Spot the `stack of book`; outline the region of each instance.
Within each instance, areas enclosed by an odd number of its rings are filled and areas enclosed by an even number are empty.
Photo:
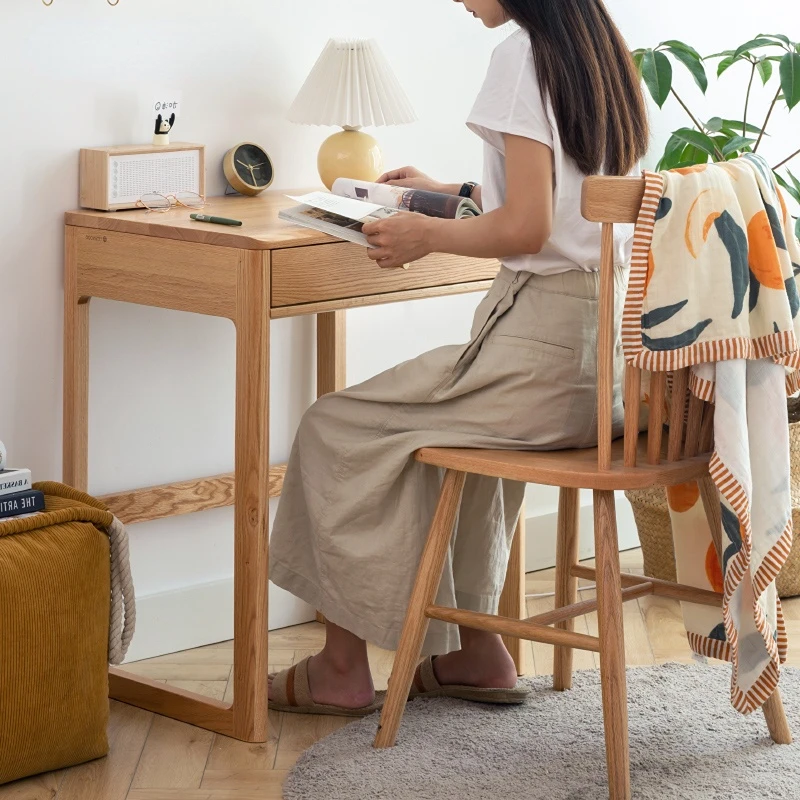
[[[30,469],[5,468],[3,464],[4,458],[0,458],[0,502],[0,519],[37,513],[45,510],[44,494],[40,491],[33,489]],[[0,454],[5,455],[4,450],[0,442]]]

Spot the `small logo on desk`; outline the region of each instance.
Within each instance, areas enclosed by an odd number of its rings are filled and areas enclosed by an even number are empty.
[[[107,236],[91,235],[86,234],[85,237],[87,241],[102,242],[107,243]]]

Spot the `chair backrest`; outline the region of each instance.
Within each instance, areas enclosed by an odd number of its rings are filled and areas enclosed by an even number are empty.
[[[614,385],[615,331],[614,224],[636,223],[644,199],[645,183],[644,178],[592,176],[584,180],[582,196],[582,214],[587,220],[602,224],[598,345],[598,460],[600,469],[610,469],[612,464],[612,418]],[[664,423],[670,424],[665,458],[671,462],[693,457],[709,451],[713,445],[713,405],[700,400],[689,391],[689,368],[672,373],[669,411],[666,403],[668,380],[667,372],[651,372],[649,390],[649,419],[647,437],[647,463],[659,465],[663,456]],[[624,441],[624,463],[626,467],[636,467],[638,458],[640,406],[643,370],[626,365],[624,385],[625,418]]]

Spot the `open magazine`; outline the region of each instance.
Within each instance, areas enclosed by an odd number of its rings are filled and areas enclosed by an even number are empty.
[[[459,219],[481,215],[481,211],[472,199],[440,193],[355,180],[340,178],[333,184],[332,193],[314,192],[301,196],[288,196],[302,205],[280,211],[279,218],[297,225],[314,229],[347,241],[369,247],[366,237],[361,230],[364,224],[386,218],[396,213],[414,212],[440,218]]]

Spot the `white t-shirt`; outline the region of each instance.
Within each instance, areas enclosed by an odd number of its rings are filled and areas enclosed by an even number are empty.
[[[601,225],[586,221],[581,214],[581,190],[585,176],[571,157],[564,152],[551,103],[544,104],[538,82],[529,34],[520,28],[494,49],[486,79],[467,121],[467,126],[484,140],[484,173],[482,191],[483,212],[491,212],[504,204],[506,185],[504,134],[517,135],[541,142],[553,151],[554,169],[553,225],[550,238],[540,253],[502,258],[502,262],[508,269],[543,274],[555,274],[575,269],[594,271],[600,267]],[[615,225],[616,265],[627,265],[630,259],[633,233],[633,225]],[[640,174],[637,166],[632,174]]]

